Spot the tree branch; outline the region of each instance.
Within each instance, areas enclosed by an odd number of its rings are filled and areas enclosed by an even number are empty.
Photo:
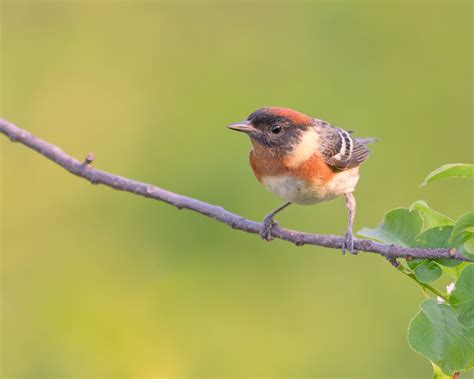
[[[180,209],[188,209],[214,219],[236,229],[255,234],[259,234],[263,223],[252,221],[228,211],[219,206],[206,203],[202,201],[167,191],[153,185],[136,181],[93,168],[91,164],[95,158],[91,153],[81,162],[70,156],[57,147],[0,118],[0,132],[6,135],[14,142],[18,142],[36,151],[73,174],[83,178],[94,184],[101,184],[119,190],[164,202]],[[386,245],[370,240],[355,239],[355,248],[359,251],[379,254],[392,261],[397,258],[454,259],[465,261],[470,261],[453,249],[433,249],[413,248],[391,245]],[[339,236],[312,234],[276,227],[272,231],[272,236],[299,245],[307,244],[336,249],[342,249],[344,238]]]

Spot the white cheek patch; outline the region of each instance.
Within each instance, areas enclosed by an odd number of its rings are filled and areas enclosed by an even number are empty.
[[[290,168],[296,168],[302,163],[308,160],[317,150],[318,145],[319,141],[319,135],[313,127],[303,132],[302,138],[298,145],[288,156],[285,161],[286,165]]]

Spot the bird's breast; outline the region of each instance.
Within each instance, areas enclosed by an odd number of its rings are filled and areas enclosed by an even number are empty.
[[[314,154],[308,159],[296,166],[289,166],[283,157],[259,157],[253,150],[249,158],[252,169],[255,175],[265,188],[287,201],[299,204],[307,205],[329,200],[348,192],[353,192],[360,176],[358,167],[343,171],[335,171],[323,160],[319,154]]]
[[[308,205],[322,201],[324,197],[323,193],[317,189],[321,189],[310,184],[303,180],[291,175],[279,175],[275,176],[262,176],[261,182],[267,190],[274,193],[282,199],[295,203]]]
[[[309,181],[304,180],[291,174],[268,176],[263,176],[260,181],[266,189],[274,193],[278,196],[287,201],[299,204],[306,205],[314,204],[325,201],[330,200],[346,193],[353,192],[357,184],[359,178],[358,167],[349,170],[340,172],[335,175],[328,181],[324,181],[316,179]]]

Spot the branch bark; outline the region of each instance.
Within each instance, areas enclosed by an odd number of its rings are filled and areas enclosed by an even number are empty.
[[[231,227],[248,233],[259,234],[262,223],[253,221],[228,211],[221,207],[168,191],[153,185],[137,181],[96,169],[90,165],[94,159],[93,154],[89,154],[82,162],[70,156],[57,147],[41,139],[3,119],[0,119],[0,132],[9,137],[11,141],[20,143],[41,154],[71,173],[87,180],[93,184],[102,184],[117,190],[129,192],[135,195],[141,196],[167,203],[181,209],[188,209],[214,219]],[[360,251],[379,254],[393,262],[396,258],[447,259],[455,259],[463,261],[470,261],[453,249],[434,249],[414,248],[392,245],[385,245],[371,240],[355,239],[355,248]],[[275,227],[272,233],[273,237],[293,243],[299,246],[307,244],[336,249],[342,249],[344,238],[336,235],[325,235],[313,234]]]

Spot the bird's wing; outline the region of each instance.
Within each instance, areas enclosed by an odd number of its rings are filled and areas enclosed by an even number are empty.
[[[325,121],[315,119],[317,131],[320,136],[319,149],[327,164],[339,170],[344,170],[359,166],[362,163],[368,158],[370,152],[366,147],[365,140],[358,140],[352,137],[351,133],[339,128],[333,126]]]

